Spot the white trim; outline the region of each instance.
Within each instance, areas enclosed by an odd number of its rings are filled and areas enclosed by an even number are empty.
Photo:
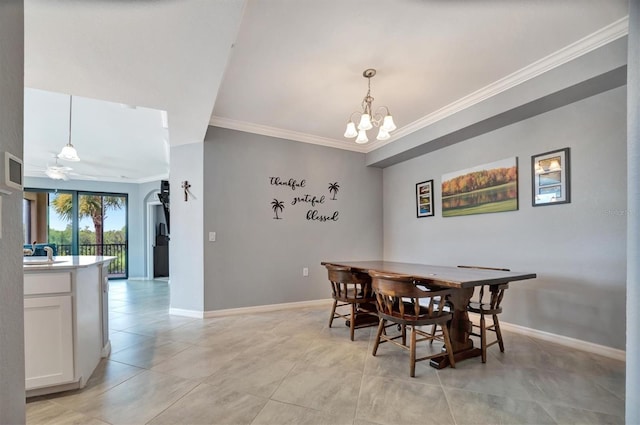
[[[371,150],[376,149],[423,128],[512,88],[573,60],[628,34],[628,15],[599,30],[543,58],[456,101],[430,114],[403,127],[394,133],[392,139],[382,142],[378,141],[368,145]]]
[[[153,176],[147,176],[137,179],[131,179],[127,181],[137,183],[139,184],[144,183],[148,183],[163,180],[168,180],[170,174],[166,173],[165,173]],[[125,181],[127,180],[122,180]]]
[[[267,305],[218,310],[204,312],[204,317],[207,318],[220,317],[233,315],[263,313],[284,310],[297,309],[309,307],[326,306],[330,305],[333,301],[332,299],[319,299],[321,300],[316,300]]]
[[[501,321],[500,325],[502,329],[523,335],[546,341],[555,343],[567,347],[599,355],[609,358],[621,361],[625,361],[626,357],[625,351],[581,340],[538,330]],[[170,308],[169,314],[197,318],[211,318],[245,314],[251,314],[323,306],[328,306],[334,301],[331,299],[321,299],[316,300],[266,305],[209,311],[201,311]]]
[[[130,277],[125,280],[140,281],[146,281],[153,280],[146,277]]]
[[[149,281],[154,279],[153,272],[154,265],[153,256],[153,246],[155,235],[155,214],[153,213],[154,207],[158,205],[163,205],[156,197],[146,203],[147,208],[146,215],[147,227],[146,256],[145,260],[146,277]],[[152,224],[151,219],[154,218],[154,222]]]
[[[628,34],[629,18],[626,16],[549,55],[536,61],[529,65],[425,116],[395,131],[391,138],[385,141],[374,140],[373,142],[361,145],[345,139],[341,140],[316,136],[304,133],[240,121],[222,117],[212,116],[209,125],[258,134],[364,153],[368,153],[454,114],[534,78],[616,40]]]
[[[181,309],[170,307],[169,312],[170,315],[182,316],[186,317],[199,318],[201,319],[205,317],[204,313],[203,311],[193,310]]]
[[[626,355],[625,351],[577,339],[555,334],[500,321],[500,328],[527,336],[558,344],[566,347],[588,352],[621,361],[625,361]]]
[[[108,340],[106,345],[102,348],[101,352],[101,356],[102,358],[106,358],[110,355],[112,348],[110,340]]]
[[[329,138],[273,127],[216,116],[212,116],[210,120],[209,124],[213,126],[225,128],[284,139],[319,145],[357,152],[365,153],[369,150],[366,145],[356,144],[349,140],[340,140]]]

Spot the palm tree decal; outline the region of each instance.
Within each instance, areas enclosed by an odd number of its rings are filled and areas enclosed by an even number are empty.
[[[278,215],[278,211],[282,212],[284,208],[284,205],[283,201],[280,201],[276,199],[272,199],[274,200],[271,202],[272,210],[274,211],[275,215],[274,219],[281,219]]]
[[[339,186],[338,182],[333,182],[335,183],[330,183],[328,188],[330,193],[334,194],[333,195],[332,200],[336,200],[336,195],[339,190]]]

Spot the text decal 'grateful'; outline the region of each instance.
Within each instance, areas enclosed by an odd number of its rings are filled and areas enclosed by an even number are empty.
[[[327,212],[320,209],[324,205],[326,200],[337,201],[337,196],[340,186],[338,182],[330,182],[327,187],[330,198],[323,194],[313,194],[307,193],[294,195],[291,199],[290,206],[302,205],[306,205],[312,208],[306,211],[305,219],[309,221],[322,222],[334,222],[338,221],[339,215],[339,211],[333,211]],[[287,188],[293,191],[306,188],[307,183],[307,179],[284,178],[277,176],[269,177],[269,184],[272,186]],[[274,219],[278,220],[283,219],[282,215],[285,208],[285,201],[275,198],[269,203],[274,215]]]

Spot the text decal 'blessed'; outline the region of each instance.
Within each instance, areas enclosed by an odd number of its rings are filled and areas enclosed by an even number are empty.
[[[323,206],[326,200],[337,201],[337,194],[340,188],[339,182],[334,182],[328,184],[328,191],[331,196],[329,199],[323,194],[311,194],[307,193],[294,195],[291,200],[290,205],[293,206],[306,204],[314,208],[307,210],[305,218],[309,221],[324,222],[333,222],[338,221],[339,212],[335,211],[327,213],[319,211],[317,208]],[[284,188],[288,188],[294,191],[305,188],[307,183],[306,179],[283,178],[277,177],[269,177],[270,185]],[[274,219],[283,219],[285,207],[285,201],[274,198],[270,203],[272,211],[274,212]]]

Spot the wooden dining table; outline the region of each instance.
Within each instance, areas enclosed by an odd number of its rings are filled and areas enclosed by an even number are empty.
[[[450,298],[453,308],[453,317],[449,324],[450,337],[456,362],[481,355],[481,349],[474,347],[473,341],[470,337],[472,326],[467,310],[467,306],[472,296],[476,286],[487,285],[502,285],[511,282],[536,278],[536,274],[519,272],[431,265],[383,261],[323,261],[322,265],[329,264],[348,267],[355,271],[365,273],[372,271],[409,275],[413,276],[415,280],[430,286],[453,288]],[[449,361],[446,355],[442,357],[431,360],[431,366],[439,369],[449,366]]]

